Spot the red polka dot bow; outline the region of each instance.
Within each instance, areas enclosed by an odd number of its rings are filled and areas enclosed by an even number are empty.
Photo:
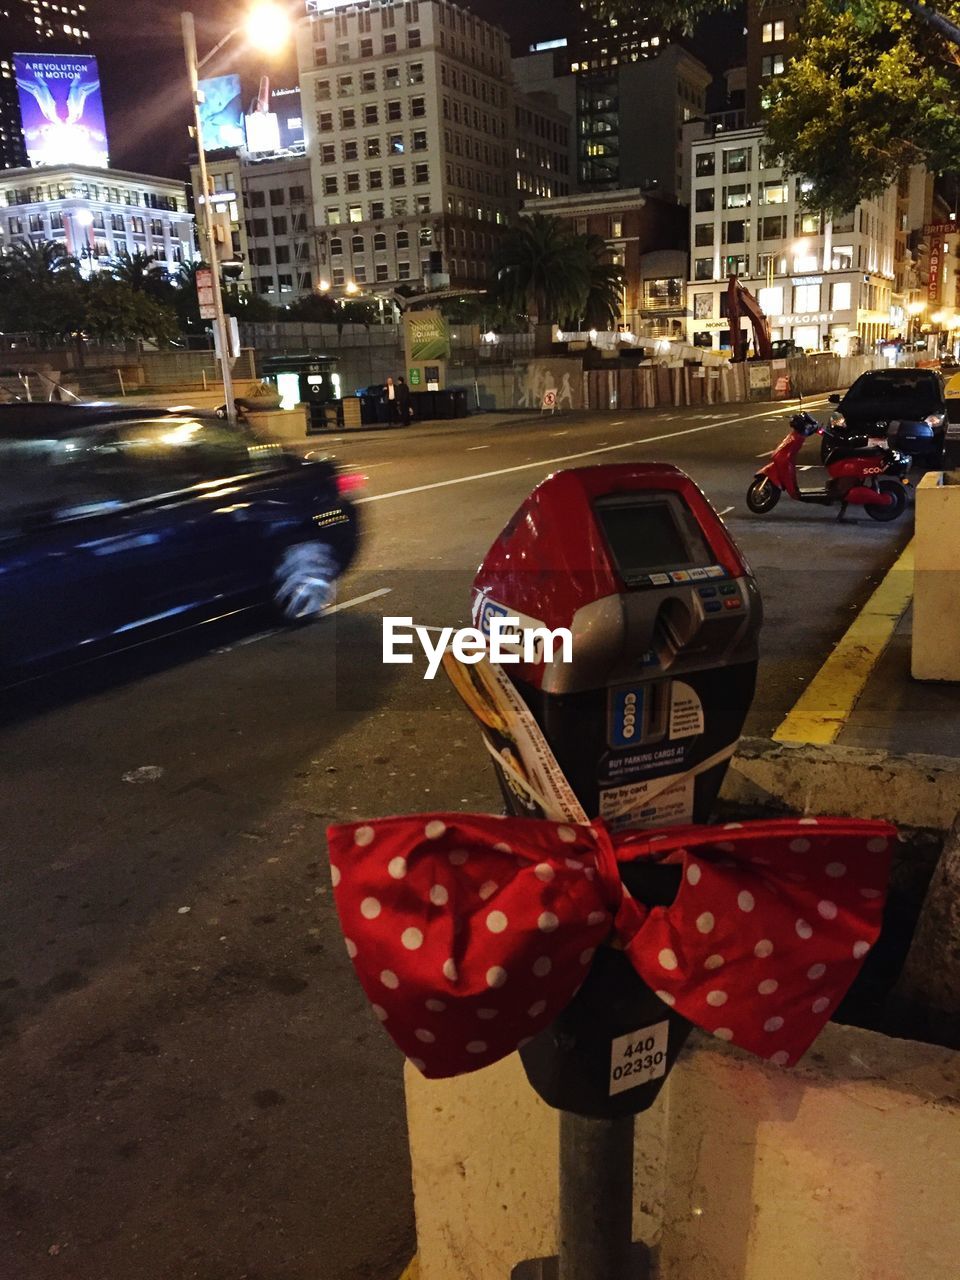
[[[794,1064],[806,1051],[843,998],[879,935],[895,829],[881,822],[802,819],[610,834],[600,821],[588,826],[464,815],[393,818],[329,829],[330,853],[336,901],[351,958],[375,1012],[404,1054],[428,1077],[448,1077],[492,1064],[520,1047],[562,1012],[582,984],[597,946],[610,942],[624,949],[638,973],[659,998],[697,1026],[779,1065]],[[646,908],[624,889],[618,865],[645,859],[678,866],[680,887],[672,906]]]

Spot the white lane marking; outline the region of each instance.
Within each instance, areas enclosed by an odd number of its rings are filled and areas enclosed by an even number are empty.
[[[759,459],[767,458],[772,457],[776,450],[771,450],[756,456]]]
[[[285,628],[273,628],[249,637],[238,640],[234,646],[230,646],[218,651],[220,653],[229,653],[231,647],[247,647],[274,636],[282,633]]]
[[[488,445],[482,445],[480,446],[475,446],[471,447],[466,451],[475,451],[484,450],[492,447]]]
[[[725,509],[718,514],[722,517],[734,511],[736,507],[730,506]]]
[[[543,459],[483,473],[478,473],[377,495],[372,495],[357,499],[355,505],[388,500],[443,488],[497,477],[543,466],[551,466],[605,453],[643,446],[729,426],[729,422],[713,422],[700,426],[637,440],[599,447],[564,456]],[[768,412],[738,418],[739,422],[751,421],[768,416]]]
[[[565,436],[570,433],[568,431],[563,431],[559,432],[551,433],[555,438]]]
[[[622,421],[616,421],[611,424],[615,426],[626,425],[625,420],[620,420]]]
[[[393,589],[389,588],[383,588],[333,606],[325,610],[323,616],[327,617],[337,613],[360,605],[379,598],[391,593]]]

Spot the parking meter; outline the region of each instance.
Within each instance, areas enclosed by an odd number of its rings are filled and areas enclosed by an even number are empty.
[[[476,625],[486,632],[495,615],[517,617],[524,628],[569,629],[573,635],[573,662],[522,662],[506,669],[539,725],[588,816],[602,817],[613,829],[707,821],[754,694],[762,607],[755,581],[722,521],[692,480],[673,465],[633,463],[557,472],[530,494],[491,548],[475,578],[473,607]],[[510,787],[504,788],[508,809],[522,817]]]
[[[692,479],[672,465],[627,463],[556,472],[530,494],[499,536],[475,576],[473,605],[475,624],[488,632],[492,617],[517,617],[522,628],[572,631],[572,662],[545,661],[545,651],[532,650],[519,664],[505,667],[588,816],[603,818],[613,830],[708,821],[752,700],[757,672],[761,603],[755,580],[720,518]],[[549,1105],[582,1115],[608,1118],[637,1113],[652,1105],[691,1027],[644,984],[622,955],[601,947],[578,997],[558,1020],[521,1051],[529,1080]],[[646,865],[629,869],[624,880],[635,898],[650,905],[671,902],[677,886],[667,869]],[[527,812],[509,777],[497,766],[507,808],[519,817]]]

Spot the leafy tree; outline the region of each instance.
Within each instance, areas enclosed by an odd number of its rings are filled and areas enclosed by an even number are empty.
[[[797,52],[779,81],[766,123],[771,146],[789,171],[804,174],[812,184],[806,198],[812,206],[841,211],[853,208],[860,199],[881,194],[911,165],[922,163],[935,170],[957,168],[960,160],[960,71],[944,39],[930,26],[918,24],[898,0],[874,0],[856,10],[837,12],[837,0],[810,0],[804,15]]]
[[[128,284],[105,273],[97,273],[85,283],[83,302],[82,329],[102,342],[124,342],[130,340],[147,340],[162,343],[172,340],[179,332],[175,313],[143,291],[134,289]]]
[[[82,283],[77,260],[59,243],[45,242],[35,245],[25,239],[14,243],[6,255],[0,259],[0,328],[10,332],[25,333],[39,344],[65,340],[76,328],[82,314]]]
[[[225,314],[233,316],[239,320],[252,323],[274,319],[277,314],[276,308],[260,295],[234,284],[224,287],[222,295]]]
[[[669,31],[680,31],[689,35],[703,18],[714,12],[735,7],[741,0],[646,0],[641,9],[643,16],[649,18],[652,23]],[[635,0],[593,0],[589,6],[597,18],[635,19],[639,10]]]
[[[338,319],[337,313],[339,309],[335,300],[328,294],[311,293],[293,302],[286,314],[290,319],[310,323],[319,323],[334,324]]]

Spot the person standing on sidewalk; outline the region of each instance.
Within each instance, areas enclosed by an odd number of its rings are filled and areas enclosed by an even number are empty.
[[[405,427],[409,425],[412,419],[412,398],[410,389],[404,378],[399,377],[397,387],[397,401],[399,412],[400,424]]]
[[[392,377],[386,378],[385,395],[386,419],[390,425],[395,425],[401,422],[398,389]]]

